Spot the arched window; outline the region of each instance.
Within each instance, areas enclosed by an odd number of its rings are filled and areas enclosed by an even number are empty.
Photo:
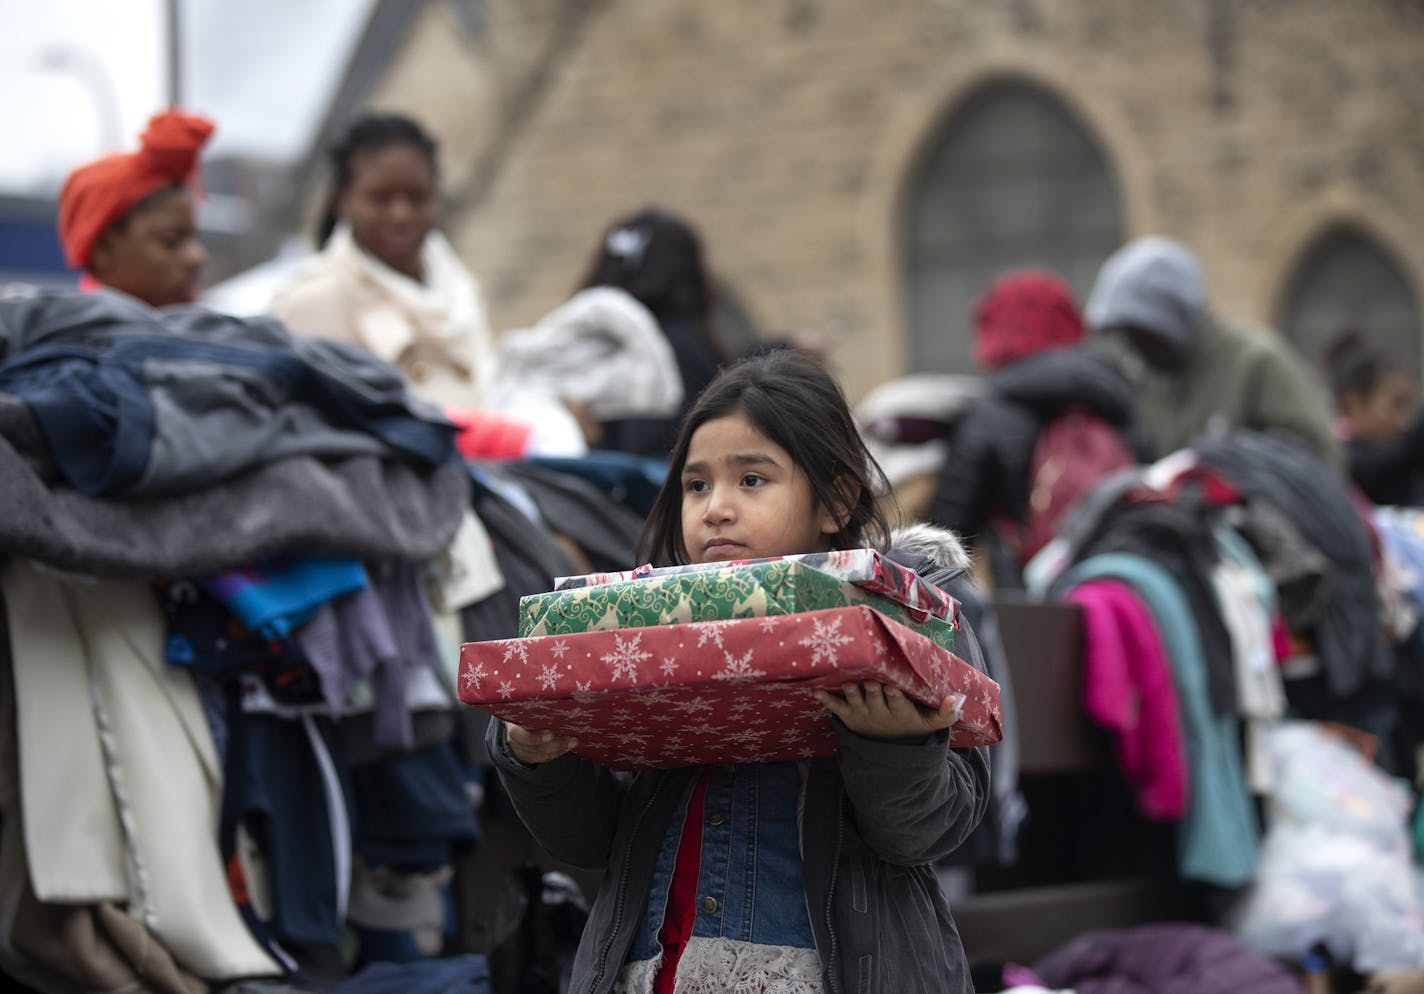
[[[1341,225],[1327,230],[1314,240],[1299,260],[1285,285],[1277,315],[1278,326],[1312,366],[1319,370],[1323,347],[1338,333],[1348,328],[1362,328],[1377,343],[1388,350],[1417,377],[1420,371],[1421,312],[1418,299],[1397,263],[1372,237],[1355,227]]]
[[[972,304],[997,275],[1025,265],[1050,268],[1066,278],[1081,298],[1087,294],[1100,264],[1123,240],[1120,198],[1115,174],[1094,140],[1059,101],[1039,88],[1023,82],[1005,81],[981,89],[948,119],[919,164],[905,200],[906,292],[911,369],[951,372],[971,372]]]

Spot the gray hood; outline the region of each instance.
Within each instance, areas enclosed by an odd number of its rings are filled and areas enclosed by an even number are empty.
[[[1111,255],[1102,266],[1085,308],[1085,319],[1093,331],[1117,327],[1136,327],[1156,334],[1177,344],[1186,344],[1207,302],[1199,261],[1183,244],[1164,237],[1152,236],[1132,241]]]

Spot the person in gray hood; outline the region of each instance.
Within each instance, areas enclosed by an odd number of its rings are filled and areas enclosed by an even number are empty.
[[[1135,239],[1111,255],[1102,266],[1084,312],[1091,330],[1118,354],[1136,382],[1137,411],[1160,455],[1189,445],[1200,435],[1220,435],[1231,429],[1283,430],[1338,469],[1342,463],[1339,445],[1332,432],[1327,392],[1274,332],[1245,330],[1224,321],[1211,312],[1199,261],[1184,245],[1169,238],[1154,236]]]

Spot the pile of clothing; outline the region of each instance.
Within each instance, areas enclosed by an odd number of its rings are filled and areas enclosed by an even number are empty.
[[[41,294],[0,300],[0,681],[15,690],[0,705],[0,967],[36,990],[147,988],[188,993],[235,983],[334,987],[360,966],[469,950],[459,912],[460,875],[481,835],[481,732],[451,693],[460,642],[515,633],[518,595],[551,587],[553,576],[630,563],[642,515],[610,494],[646,494],[656,467],[612,458],[573,465],[469,464],[457,452],[454,426],[436,409],[414,398],[395,369],[350,344],[296,337],[272,319],[237,319],[191,306],[153,310],[115,292]],[[487,989],[488,967],[482,957],[450,960],[445,970],[464,969],[461,990]]]

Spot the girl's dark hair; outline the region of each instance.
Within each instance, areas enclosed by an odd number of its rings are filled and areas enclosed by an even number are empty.
[[[1322,358],[1332,392],[1337,402],[1346,394],[1366,395],[1374,389],[1389,371],[1401,368],[1394,358],[1376,344],[1367,333],[1359,329],[1347,329],[1328,342],[1322,352]]]
[[[353,162],[360,155],[394,145],[407,145],[417,150],[428,160],[433,174],[437,172],[438,143],[416,120],[399,114],[379,114],[367,113],[356,117],[327,151],[332,172],[331,189],[327,205],[317,229],[317,248],[326,244],[337,223],[335,208],[338,198],[349,187],[353,173]]]
[[[705,267],[700,238],[688,222],[663,209],[650,207],[616,220],[605,232],[580,288],[611,286],[621,288],[644,304],[664,327],[674,322],[693,326],[720,356],[710,325],[713,295],[710,277]]]
[[[664,565],[688,563],[689,558],[682,535],[682,475],[693,433],[708,421],[741,413],[761,433],[787,451],[797,468],[807,477],[815,499],[845,522],[831,540],[833,548],[886,547],[890,530],[877,498],[889,492],[888,481],[864,444],[839,385],[818,362],[793,349],[779,349],[738,361],[723,370],[701,394],[683,422],[671,456],[668,474],[650,512],[638,546],[639,560]]]

